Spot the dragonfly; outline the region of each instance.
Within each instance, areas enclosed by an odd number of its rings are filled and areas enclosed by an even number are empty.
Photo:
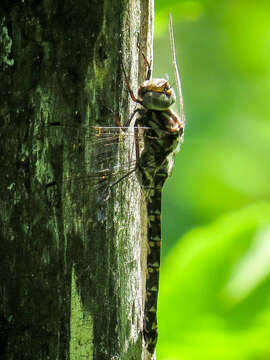
[[[129,85],[127,77],[125,73],[125,79],[131,97],[133,101],[141,105],[142,108],[138,110],[139,116],[135,123],[142,126],[149,126],[150,129],[144,139],[144,148],[139,158],[137,165],[143,186],[147,195],[148,239],[149,248],[147,259],[146,297],[144,311],[144,330],[143,332],[148,352],[154,354],[158,336],[157,323],[157,306],[159,283],[160,257],[161,241],[161,203],[162,189],[167,178],[171,175],[174,162],[174,158],[176,153],[179,149],[180,144],[183,140],[185,121],[183,100],[180,77],[176,59],[176,55],[172,19],[171,13],[169,19],[169,25],[170,41],[173,64],[179,99],[179,115],[174,112],[171,107],[176,100],[176,95],[168,80],[156,78],[151,79],[151,69],[146,58],[145,60],[148,67],[147,79],[140,86],[138,92],[138,98],[135,97],[133,92]],[[150,132],[152,137],[147,137]]]
[[[167,178],[171,175],[174,163],[174,158],[183,140],[185,121],[180,77],[176,57],[172,18],[170,13],[169,20],[169,27],[171,51],[179,102],[179,115],[170,108],[176,101],[176,95],[168,80],[161,78],[151,78],[152,70],[151,65],[138,45],[139,50],[148,69],[146,79],[140,86],[136,97],[130,85],[124,66],[122,65],[125,82],[131,99],[139,106],[123,127],[116,119],[116,126],[106,127],[91,127],[78,130],[83,132],[84,136],[81,144],[75,141],[68,145],[78,152],[82,148],[87,150],[81,154],[84,158],[85,170],[81,172],[81,165],[78,161],[67,171],[67,175],[61,180],[65,184],[83,184],[81,188],[87,188],[91,183],[91,187],[97,189],[96,194],[102,193],[102,200],[109,199],[111,192],[120,182],[136,173],[147,203],[147,233],[148,245],[147,263],[146,296],[144,307],[143,335],[147,350],[150,354],[154,354],[158,338],[157,321],[157,306],[159,282],[161,239],[161,199],[163,186]],[[75,137],[75,130],[71,127],[65,127],[58,123],[51,123],[51,128],[62,131],[70,131],[72,136]],[[135,117],[134,127],[130,124]],[[87,166],[91,162],[91,169]],[[54,185],[53,181],[48,186]]]

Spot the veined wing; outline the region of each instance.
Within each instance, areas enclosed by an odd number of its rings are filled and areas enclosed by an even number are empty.
[[[177,64],[176,53],[173,27],[172,16],[173,15],[169,14],[169,26],[170,42],[171,52],[173,65],[178,94],[179,98],[179,113],[181,121],[185,124],[185,118],[184,109],[183,96],[182,94],[181,81],[178,66]]]
[[[60,180],[62,185],[71,184],[81,187],[82,184],[96,188],[104,188],[124,177],[136,167],[136,147],[142,147],[143,132],[147,131],[149,128],[138,128],[130,127],[126,128],[114,127],[89,127],[77,128],[70,126],[65,126],[58,123],[53,123],[46,128],[48,141],[52,138],[56,137],[56,147],[63,147],[63,160],[64,168],[63,175]]]

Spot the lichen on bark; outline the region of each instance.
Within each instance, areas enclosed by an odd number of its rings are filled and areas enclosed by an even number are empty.
[[[12,38],[8,35],[8,30],[5,24],[5,17],[1,17],[3,18],[0,21],[0,55],[1,53],[0,60],[0,67],[2,67],[4,71],[6,67],[15,65],[14,64],[14,59],[9,56],[11,56],[12,46]]]

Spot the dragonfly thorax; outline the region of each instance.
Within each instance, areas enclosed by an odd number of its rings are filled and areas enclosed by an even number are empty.
[[[155,110],[162,111],[167,109],[175,102],[176,98],[175,93],[173,89],[167,80],[163,79],[156,78],[156,79],[147,80],[142,83],[139,89],[138,94],[142,101],[142,105],[146,108],[150,110]]]

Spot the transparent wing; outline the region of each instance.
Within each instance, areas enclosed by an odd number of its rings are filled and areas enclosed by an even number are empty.
[[[177,63],[175,46],[174,33],[173,27],[172,16],[173,15],[169,14],[169,26],[170,42],[172,58],[173,65],[174,69],[175,79],[176,81],[179,98],[179,105],[180,115],[181,121],[185,123],[184,105],[183,100],[181,85],[181,81],[178,67]]]
[[[149,129],[145,128],[138,128],[130,127],[126,128],[114,127],[93,127],[76,129],[75,127],[61,125],[52,123],[52,125],[46,128],[46,137],[49,141],[54,138],[53,144],[57,143],[64,155],[63,160],[66,170],[61,178],[61,184],[65,186],[69,184],[86,184],[93,189],[105,188],[124,177],[136,167],[136,147],[142,147],[142,143],[143,133]]]

